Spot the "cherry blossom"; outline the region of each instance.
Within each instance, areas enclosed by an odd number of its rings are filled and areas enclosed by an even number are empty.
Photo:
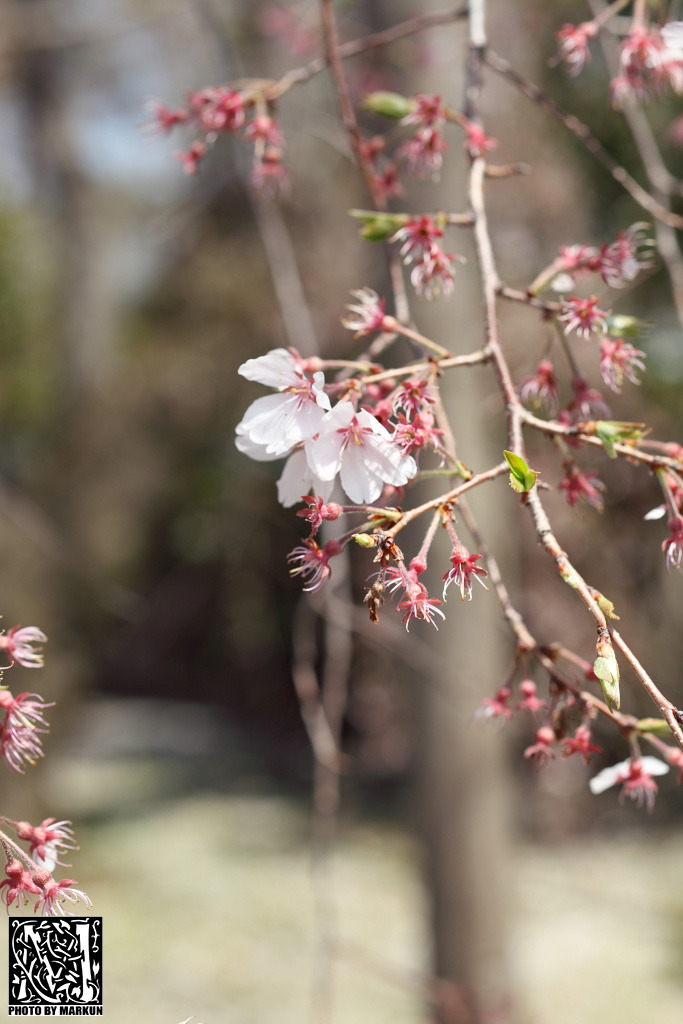
[[[388,430],[370,413],[363,409],[356,411],[349,401],[340,401],[324,418],[320,425],[318,436],[311,441],[307,448],[308,461],[315,474],[323,481],[331,481],[339,472],[342,488],[354,503],[372,503],[378,499],[385,483],[397,487],[404,486],[418,471],[412,456],[401,454]]]
[[[621,799],[628,797],[636,802],[638,806],[646,805],[648,810],[652,810],[658,788],[653,777],[668,774],[670,766],[654,756],[637,757],[634,757],[604,769],[588,781],[590,790],[595,795],[600,794],[618,783],[622,786]]]
[[[207,154],[208,149],[205,143],[196,141],[192,144],[188,151],[177,151],[173,156],[182,163],[186,174],[192,176],[197,172],[199,165]]]
[[[34,883],[30,872],[15,858],[9,858],[5,865],[5,871],[8,877],[0,883],[0,889],[3,889],[2,898],[6,904],[8,912],[12,904],[17,900],[17,907],[21,910],[21,903],[20,898],[23,894],[24,907],[27,903],[26,895],[40,895],[41,891]]]
[[[390,242],[402,242],[400,254],[405,263],[409,264],[417,261],[421,261],[428,257],[434,246],[437,239],[443,237],[443,231],[427,215],[416,219],[411,219],[391,237]]]
[[[34,765],[38,758],[43,756],[40,734],[48,732],[47,723],[43,716],[43,711],[53,705],[45,702],[38,694],[25,692],[14,698],[8,690],[0,690],[0,709],[5,710],[5,717],[0,728],[0,737],[1,751],[11,769],[22,774],[27,764]]]
[[[25,821],[16,823],[16,831],[18,839],[31,843],[29,852],[39,867],[52,871],[57,864],[65,865],[59,858],[62,851],[79,849],[75,844],[70,821],[65,820],[57,822],[53,816],[42,821],[39,826],[34,826]]]
[[[393,409],[397,412],[404,412],[408,417],[419,414],[426,406],[434,404],[436,400],[436,389],[430,381],[424,379],[408,378],[398,387],[393,400]]]
[[[674,567],[680,569],[683,558],[683,518],[680,516],[674,516],[669,521],[668,525],[670,536],[662,543],[662,550],[665,552],[667,569]]]
[[[579,74],[590,57],[589,40],[595,36],[596,32],[595,26],[589,21],[576,26],[572,24],[565,24],[556,34],[558,45],[557,60],[565,63],[568,73],[574,76]]]
[[[489,718],[496,717],[504,719],[511,719],[513,712],[508,703],[512,695],[512,691],[509,687],[505,686],[498,689],[494,698],[484,698],[475,712],[475,717],[480,718]]]
[[[655,244],[653,239],[646,237],[650,229],[650,225],[643,222],[637,222],[624,231],[619,231],[614,242],[602,247],[599,256],[599,271],[605,283],[614,288],[621,288],[635,279],[640,271],[654,266],[655,262],[653,254]]]
[[[524,750],[524,758],[535,758],[540,767],[555,756],[552,746],[555,740],[555,732],[551,727],[546,725],[538,729],[536,733],[536,742]]]
[[[289,570],[292,576],[300,575],[308,582],[303,591],[312,592],[319,590],[330,576],[332,571],[329,564],[331,558],[340,554],[343,547],[335,540],[329,540],[322,549],[313,539],[309,538],[301,545],[294,548],[287,557],[287,561],[294,567]]]
[[[434,182],[438,182],[443,162],[443,153],[448,147],[439,130],[432,128],[425,128],[420,130],[412,137],[400,145],[397,151],[397,158],[404,163],[408,172],[420,178],[429,178]]]
[[[530,679],[525,679],[520,684],[520,691],[523,698],[516,706],[516,710],[527,710],[533,714],[547,707],[547,702],[537,696],[537,688],[535,682]]]
[[[435,418],[430,412],[424,411],[413,415],[412,419],[408,419],[404,414],[399,413],[397,417],[398,421],[392,439],[402,455],[408,455],[424,447],[430,446],[443,456],[441,440],[444,432],[435,427]]]
[[[302,499],[309,507],[298,511],[296,515],[307,520],[311,526],[311,537],[315,534],[324,521],[334,521],[342,514],[343,510],[338,504],[334,503],[325,504],[322,496],[318,495],[312,496],[302,495]]]
[[[574,331],[581,336],[587,339],[594,333],[604,333],[606,329],[606,321],[607,313],[597,307],[599,300],[595,295],[587,299],[582,299],[574,297],[564,301],[558,320],[565,325],[564,330],[566,335]]]
[[[446,120],[446,109],[442,102],[440,95],[429,95],[419,94],[412,97],[413,107],[410,113],[403,118],[400,123],[404,125],[416,124],[427,128],[442,127]]]
[[[574,377],[571,382],[571,386],[575,394],[567,406],[567,412],[572,422],[584,422],[593,418],[607,418],[610,414],[610,410],[600,391],[589,387],[587,381],[581,377]]]
[[[351,291],[351,294],[356,301],[346,306],[350,315],[342,319],[341,323],[346,328],[355,332],[355,338],[363,336],[376,330],[381,330],[385,319],[385,300],[380,298],[376,292],[368,287]]]
[[[446,253],[435,244],[421,262],[415,264],[411,272],[411,282],[419,296],[429,299],[435,298],[440,294],[446,297],[452,293],[454,288],[454,263],[463,258],[451,253]]]
[[[603,511],[604,505],[601,494],[606,488],[603,482],[599,480],[597,472],[592,470],[581,472],[574,463],[566,467],[566,475],[559,487],[571,509],[581,500],[595,508],[599,511]]]
[[[302,370],[300,356],[292,350],[278,348],[260,357],[248,360],[240,366],[238,372],[247,379],[277,389],[277,394],[258,399],[250,405],[236,430],[238,436],[244,436],[251,442],[265,447],[266,453],[278,456],[288,453],[294,445],[312,437],[318,430],[325,414],[330,408],[330,400],[323,390],[324,378],[323,372],[316,372],[311,379]]]
[[[267,146],[262,154],[256,157],[251,175],[251,186],[255,192],[274,199],[286,197],[289,193],[290,185],[289,171],[282,161],[282,152],[280,148],[272,146]]]
[[[419,565],[413,562],[410,569],[406,569],[402,561],[398,566],[390,568],[386,573],[387,589],[392,593],[400,589],[404,591],[403,599],[397,605],[398,610],[405,612],[403,619],[407,631],[413,619],[421,619],[438,628],[433,615],[438,615],[445,620],[444,613],[439,606],[443,603],[438,599],[429,597],[427,589],[418,579],[419,572],[426,568],[426,564]]]
[[[605,384],[612,390],[618,393],[625,377],[634,384],[641,384],[635,370],[645,370],[644,358],[645,353],[621,339],[604,338],[601,343],[600,371]]]
[[[554,414],[557,410],[558,403],[559,385],[555,375],[553,363],[548,359],[543,359],[537,366],[535,375],[526,379],[519,388],[519,394],[522,401],[534,407],[543,406],[549,414]]]
[[[489,152],[498,147],[498,141],[494,137],[487,135],[483,128],[478,124],[467,120],[464,126],[466,134],[466,139],[465,146],[471,158],[474,159],[484,156]]]
[[[38,627],[21,627],[17,625],[11,628],[7,634],[0,636],[0,650],[4,650],[11,660],[27,668],[35,668],[42,667],[44,663],[44,658],[42,650],[36,649],[33,645],[41,645],[47,642],[47,637]]]
[[[43,916],[69,915],[73,912],[64,908],[64,901],[72,903],[82,902],[87,906],[92,906],[92,902],[83,891],[73,888],[75,882],[69,878],[57,882],[46,869],[40,868],[32,874],[33,883],[37,886],[41,893],[35,904],[36,911],[42,902],[42,912]]]
[[[560,745],[565,747],[563,753],[563,757],[567,757],[577,753],[582,756],[586,764],[589,764],[591,753],[602,753],[602,749],[591,742],[591,733],[590,729],[587,725],[583,724],[578,726],[573,736],[564,738],[560,741]]]
[[[487,571],[475,564],[482,556],[478,554],[471,554],[463,545],[456,543],[450,557],[451,568],[443,577],[444,584],[443,595],[445,600],[447,591],[451,583],[455,583],[461,594],[461,600],[472,600],[472,582],[474,578],[487,590],[482,578],[487,575]]]

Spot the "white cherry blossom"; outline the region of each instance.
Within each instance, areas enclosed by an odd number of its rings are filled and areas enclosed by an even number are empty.
[[[258,399],[251,404],[236,429],[237,435],[245,437],[255,444],[265,447],[265,454],[276,458],[286,454],[297,444],[313,436],[317,431],[325,414],[330,408],[330,401],[324,390],[324,374],[316,371],[311,378],[303,372],[301,361],[294,352],[284,349],[275,349],[265,355],[245,362],[237,371],[247,379],[278,389],[278,393]]]
[[[374,502],[380,496],[385,483],[397,487],[405,485],[418,471],[412,456],[403,456],[397,446],[393,445],[391,434],[373,415],[364,410],[356,411],[351,402],[341,401],[325,416],[320,426],[318,436],[306,445],[308,464],[322,481],[332,481],[339,472],[343,489],[352,501],[358,504]]]
[[[615,785],[624,782],[629,776],[632,764],[632,757],[626,760],[605,768],[588,781],[591,793],[598,795]],[[650,756],[643,756],[638,762],[645,774],[653,776],[663,775],[669,772],[670,766],[656,757]]]

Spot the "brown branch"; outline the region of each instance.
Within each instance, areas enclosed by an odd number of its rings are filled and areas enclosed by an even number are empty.
[[[599,448],[604,451],[604,446],[600,438],[582,432],[581,427],[587,425],[579,423],[575,426],[567,425],[554,420],[550,421],[543,420],[526,410],[522,410],[521,417],[524,424],[541,432],[554,436],[569,437],[589,446]],[[616,454],[626,459],[646,465],[653,470],[664,467],[668,468],[679,473],[683,468],[681,460],[660,454],[654,455],[648,453],[630,443],[615,443],[613,447]]]

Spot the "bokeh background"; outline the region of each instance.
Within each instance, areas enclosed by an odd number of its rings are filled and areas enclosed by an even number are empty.
[[[382,248],[362,242],[346,210],[368,202],[352,165],[326,74],[289,93],[279,109],[292,175],[291,197],[281,207],[255,200],[248,187],[249,158],[241,142],[222,138],[196,178],[187,179],[174,155],[187,141],[146,133],[144,103],[152,96],[180,104],[188,90],[247,76],[276,77],[320,52],[316,3],[221,0],[7,0],[0,12],[0,552],[4,623],[39,624],[51,637],[41,676],[16,667],[6,681],[55,701],[45,759],[22,778],[2,777],[3,813],[19,818],[71,818],[81,843],[72,871],[105,919],[105,1020],[174,1024],[194,1014],[201,1023],[470,1021],[473,998],[487,1021],[649,1023],[683,1014],[683,904],[680,790],[666,777],[653,814],[587,792],[588,776],[628,753],[617,736],[597,730],[604,753],[587,768],[575,759],[537,771],[520,757],[536,726],[516,720],[501,730],[471,718],[478,703],[501,684],[514,652],[490,591],[451,613],[439,636],[418,623],[407,638],[391,607],[373,629],[360,602],[368,557],[357,551],[330,615],[347,635],[349,698],[343,721],[345,761],[336,841],[323,860],[311,847],[312,758],[292,680],[295,631],[314,638],[316,668],[332,638],[320,609],[307,611],[284,560],[304,530],[274,499],[278,467],[245,460],[232,447],[233,426],[261,391],[235,374],[241,361],[295,340],[304,355],[348,356],[358,351],[338,322],[351,287],[387,288]],[[530,175],[490,182],[491,220],[502,276],[523,288],[565,243],[602,244],[643,214],[565,130],[488,76],[482,105],[488,130],[501,140],[496,160],[529,163]],[[665,572],[660,547],[665,527],[642,518],[661,499],[648,475],[622,463],[586,457],[609,486],[605,512],[571,516],[555,493],[547,496],[560,539],[589,580],[615,600],[624,633],[669,697],[681,701],[681,579]],[[547,66],[560,24],[590,16],[581,3],[490,0],[491,42],[564,106],[579,114],[642,181],[645,174],[625,120],[607,105],[608,71],[598,47],[582,78],[571,80]],[[540,638],[565,640],[590,658],[593,627],[540,552],[505,483],[476,504],[518,604]],[[646,340],[647,380],[613,401],[615,418],[648,421],[657,437],[681,439],[683,347],[668,273],[658,268],[614,307],[656,322]],[[439,91],[457,108],[462,102],[464,27],[455,25],[419,35],[347,63],[355,98],[379,86],[410,93]],[[486,372],[453,383],[449,396],[461,457],[481,468],[504,446],[503,422]],[[448,303],[413,305],[417,326],[456,352],[479,347],[480,316],[475,262],[470,258]],[[465,209],[465,163],[454,131],[442,185],[407,184],[412,209]],[[504,309],[505,342],[519,380],[533,372],[546,340],[535,314]],[[341,33],[352,39],[439,4],[339,2]],[[667,100],[648,112],[671,171],[683,175],[683,156],[667,130],[677,105]],[[537,441],[532,458],[551,486],[561,479],[551,447]],[[643,716],[653,710],[630,675],[623,684],[625,708]],[[452,244],[467,257],[469,238],[457,235]]]

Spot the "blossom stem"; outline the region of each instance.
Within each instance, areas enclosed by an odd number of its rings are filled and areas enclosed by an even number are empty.
[[[480,485],[494,479],[509,470],[508,462],[503,462],[471,478],[450,491],[438,497],[404,512],[401,520],[392,527],[387,536],[393,539],[399,531],[424,512],[429,511],[456,500],[459,496]]]
[[[527,291],[512,288],[502,284],[498,285],[498,292],[502,298],[531,306],[539,309],[546,313],[559,313],[562,307],[560,303],[543,300],[531,293],[537,283],[534,281]]]
[[[474,366],[489,362],[491,358],[490,350],[483,349],[476,352],[459,356],[450,356],[437,361],[438,369],[444,369],[465,366]],[[408,376],[434,365],[433,361],[424,361],[411,364],[400,368],[387,370],[365,376],[362,380],[363,384],[375,383],[379,381],[396,377]]]
[[[452,354],[446,349],[391,317],[391,315],[384,318],[384,326],[386,330],[395,332],[418,343],[434,352],[441,358],[452,358]]]
[[[606,8],[593,18],[591,24],[597,29],[601,28],[605,23],[631,2],[631,0],[614,0],[613,3],[605,7]],[[634,10],[634,24],[636,15]]]
[[[38,866],[32,858],[14,841],[4,832],[0,830],[0,842],[8,859],[12,854],[23,861],[30,870],[34,871],[38,870]],[[9,822],[9,819],[0,819]]]
[[[557,320],[554,320],[554,324],[559,341],[565,355],[575,378],[583,376],[572,349],[563,330],[561,328]]]
[[[678,518],[679,514],[678,506],[669,484],[665,470],[659,466],[654,471],[665,497],[666,503],[669,508],[671,516]]]
[[[438,527],[441,521],[441,512],[438,508],[433,516],[419,551],[416,557],[426,565],[428,552],[435,535]]]

